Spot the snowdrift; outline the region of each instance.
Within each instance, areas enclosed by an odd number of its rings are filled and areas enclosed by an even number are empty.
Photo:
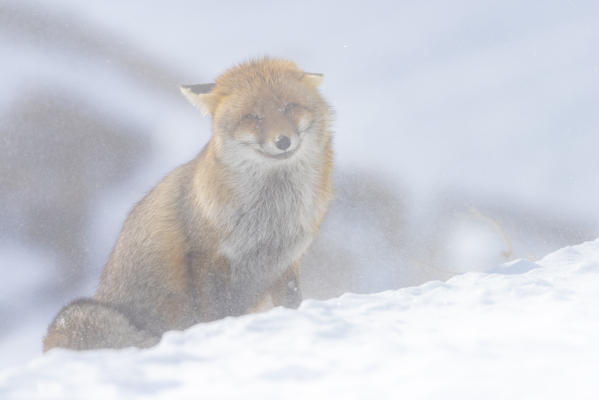
[[[149,350],[127,349],[120,351],[107,350],[79,353],[56,349],[24,366],[0,371],[0,399],[195,399],[240,398],[273,399],[289,398],[398,399],[503,399],[516,398],[539,399],[596,399],[599,394],[599,344],[599,244],[598,240],[562,249],[535,263],[521,260],[502,265],[489,273],[465,273],[445,282],[433,281],[420,286],[368,295],[347,294],[329,301],[306,300],[298,311],[277,308],[265,313],[198,325],[184,332],[168,332],[158,346]]]

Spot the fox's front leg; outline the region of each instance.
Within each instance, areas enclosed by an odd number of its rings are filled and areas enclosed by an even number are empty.
[[[297,308],[300,304],[302,300],[302,296],[299,282],[300,262],[298,261],[291,265],[279,280],[274,284],[270,290],[273,304],[275,306],[283,306],[289,308]]]
[[[292,264],[283,275],[280,279],[276,281],[274,285],[265,292],[256,305],[249,310],[249,312],[262,312],[277,306],[282,306],[290,308],[297,308],[302,300],[301,291],[299,285],[299,261]]]

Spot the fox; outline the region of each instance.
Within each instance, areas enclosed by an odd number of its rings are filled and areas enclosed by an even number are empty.
[[[246,61],[229,68],[209,84],[182,85],[180,89],[186,98],[212,120],[210,139],[196,157],[167,174],[129,213],[103,271],[93,297],[75,300],[61,309],[49,326],[43,341],[43,352],[56,347],[78,350],[103,348],[150,347],[158,343],[163,333],[170,330],[183,330],[195,324],[259,311],[276,306],[297,308],[301,302],[300,273],[301,259],[317,235],[332,196],[331,179],[333,164],[331,122],[332,110],[319,91],[323,74],[304,72],[291,60],[264,57]]]

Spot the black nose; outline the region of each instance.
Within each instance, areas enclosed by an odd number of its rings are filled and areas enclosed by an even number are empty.
[[[285,150],[290,147],[291,141],[288,136],[286,136],[279,136],[275,143],[276,147],[281,150]]]

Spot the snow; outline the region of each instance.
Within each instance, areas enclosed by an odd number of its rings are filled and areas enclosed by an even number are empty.
[[[444,282],[431,281],[419,286],[371,294],[348,294],[326,301],[306,300],[297,311],[279,308],[262,313],[197,325],[183,332],[168,332],[159,345],[151,349],[100,350],[80,353],[58,349],[25,365],[0,371],[0,399],[117,399],[257,398],[422,399],[565,399],[595,399],[599,394],[596,372],[599,367],[599,290],[599,244],[598,240],[564,248],[536,262],[520,260],[498,266],[489,272],[471,272],[456,276]]]
[[[317,241],[303,260],[302,274],[306,297],[325,299],[348,291],[366,293],[411,286],[471,271],[488,272],[513,257],[535,260],[552,250],[599,236],[597,171],[599,82],[599,2],[591,0],[568,2],[477,1],[473,0],[416,2],[382,0],[277,2],[270,0],[214,2],[171,1],[149,5],[146,1],[108,2],[6,0],[0,6],[0,58],[11,61],[2,64],[0,108],[3,123],[0,132],[0,354],[0,368],[22,364],[38,355],[46,327],[61,307],[77,296],[91,296],[127,213],[168,171],[194,157],[208,139],[211,124],[179,94],[178,84],[208,82],[236,62],[265,54],[294,59],[302,69],[326,74],[321,90],[334,108],[335,198]],[[85,201],[64,204],[61,197],[52,198],[52,188],[68,187],[69,174],[61,175],[43,160],[57,148],[19,146],[50,132],[73,132],[79,126],[61,118],[48,118],[37,136],[25,131],[6,131],[6,123],[20,124],[25,112],[47,102],[62,115],[72,115],[61,108],[79,105],[78,112],[102,120],[108,128],[136,138],[140,165],[120,171],[123,176],[109,184],[91,176]],[[44,217],[52,219],[58,209],[81,209],[81,235],[52,248],[40,233]],[[69,283],[69,270],[57,255],[72,250],[73,270],[82,269],[86,279]],[[68,171],[86,171],[94,158],[70,162]],[[5,184],[4,167],[18,180],[17,190]],[[110,158],[102,146],[80,152]],[[518,262],[503,271],[525,271],[531,264]],[[114,168],[106,159],[93,174]],[[86,193],[85,185],[76,187],[77,198]]]

